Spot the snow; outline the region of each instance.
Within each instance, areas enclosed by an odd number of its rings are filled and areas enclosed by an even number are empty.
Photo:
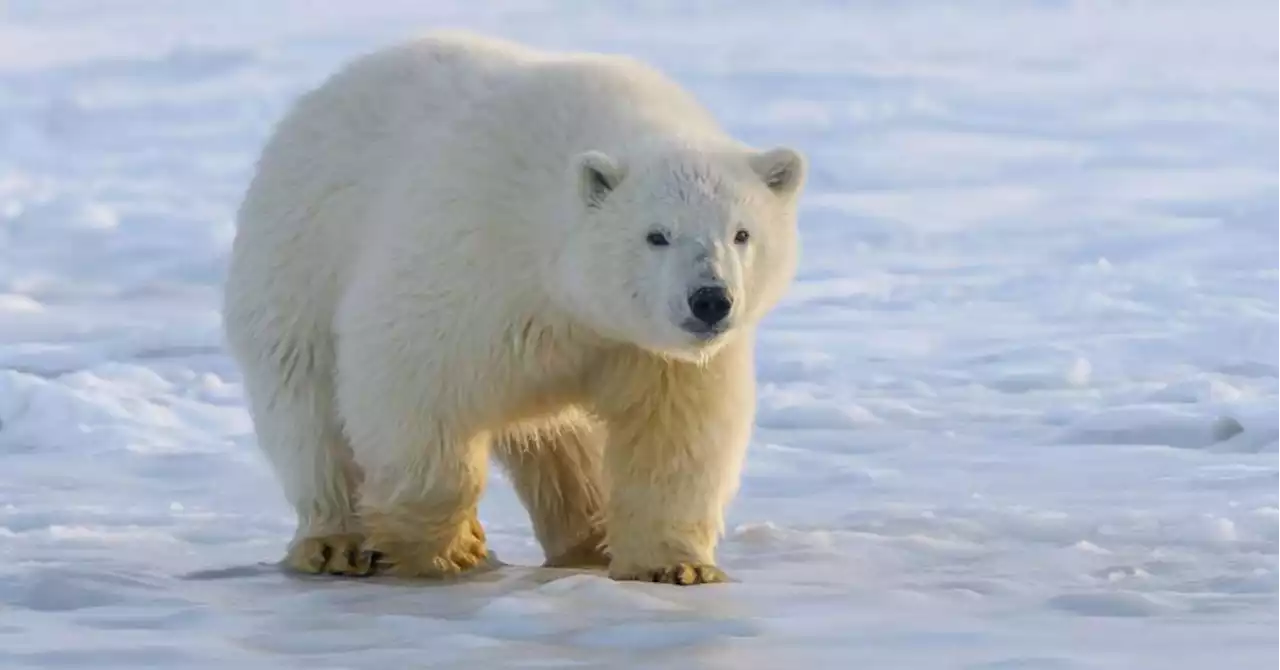
[[[362,3],[10,0],[0,8],[0,667],[324,668],[449,667],[949,668],[1019,670],[1276,667],[1278,411],[1277,6],[1262,0],[1209,3],[1175,0],[918,3],[579,3],[380,0]],[[630,52],[657,64],[694,90],[736,133],[756,144],[792,143],[810,154],[813,171],[802,217],[804,256],[799,284],[761,333],[759,424],[720,556],[736,584],[688,589],[609,581],[596,573],[544,570],[527,520],[506,482],[495,476],[481,512],[495,553],[510,566],[452,585],[295,578],[275,568],[294,523],[255,444],[237,373],[220,343],[218,297],[237,204],[264,136],[291,100],[351,56],[430,26],[467,27],[545,46]]]

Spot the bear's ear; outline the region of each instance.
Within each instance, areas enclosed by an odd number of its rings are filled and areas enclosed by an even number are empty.
[[[804,181],[806,168],[805,158],[796,150],[786,147],[778,147],[769,150],[752,154],[748,160],[752,168],[770,190],[780,195],[791,194],[799,190]]]
[[[625,171],[610,157],[600,151],[587,151],[577,156],[574,162],[581,197],[588,207],[599,207],[604,200],[617,186],[625,175]]]

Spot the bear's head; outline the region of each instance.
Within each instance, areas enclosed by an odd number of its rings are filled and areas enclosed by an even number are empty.
[[[659,354],[685,360],[704,360],[732,337],[754,326],[780,299],[795,275],[798,254],[797,203],[805,179],[805,158],[795,150],[781,147],[763,151],[737,148],[717,151],[667,148],[616,155],[591,150],[574,156],[566,189],[574,230],[560,256],[558,271],[570,311],[588,327],[611,339],[627,342]]]

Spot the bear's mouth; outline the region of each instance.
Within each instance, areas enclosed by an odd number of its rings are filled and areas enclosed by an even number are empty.
[[[730,324],[728,320],[721,321],[711,325],[697,319],[690,318],[684,321],[681,325],[683,330],[692,335],[697,339],[704,342],[713,340],[721,335],[729,329]]]

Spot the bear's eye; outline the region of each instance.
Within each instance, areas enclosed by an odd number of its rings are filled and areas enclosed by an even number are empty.
[[[750,234],[745,230],[739,229],[734,238],[734,242],[739,245],[746,244],[750,238]]]
[[[646,237],[646,241],[650,246],[659,247],[663,247],[668,246],[670,242],[668,236],[664,233],[660,231],[652,231]]]

